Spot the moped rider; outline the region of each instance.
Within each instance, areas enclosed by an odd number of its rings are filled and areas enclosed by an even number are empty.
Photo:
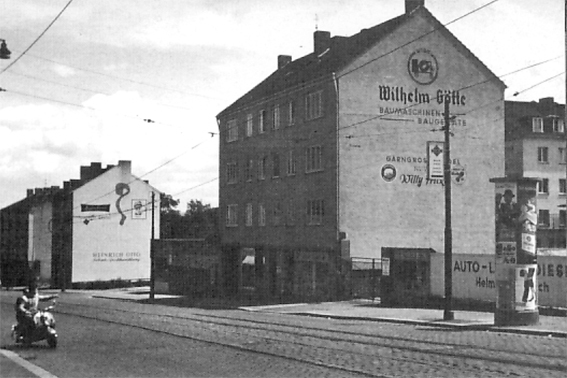
[[[39,295],[38,290],[36,285],[30,285],[29,288],[23,289],[23,295],[17,298],[15,306],[16,318],[19,327],[24,338],[25,339],[31,332],[35,326],[33,317],[38,310],[39,301],[47,301],[54,298],[58,298],[58,294],[52,295]]]

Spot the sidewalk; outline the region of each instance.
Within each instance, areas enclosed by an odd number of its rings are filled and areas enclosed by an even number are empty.
[[[447,321],[443,320],[443,310],[435,309],[382,307],[379,302],[374,302],[370,300],[357,299],[348,301],[335,302],[264,305],[235,305],[240,309],[246,311],[263,312],[311,316],[339,319],[353,319],[371,321],[391,322],[468,330],[481,330],[567,338],[567,317],[540,315],[539,324],[527,326],[495,326],[493,312],[453,311],[455,320]],[[149,302],[149,288],[145,287],[118,289],[91,292],[93,297],[122,300]],[[151,303],[160,304],[180,304],[184,297],[169,295],[156,294]]]

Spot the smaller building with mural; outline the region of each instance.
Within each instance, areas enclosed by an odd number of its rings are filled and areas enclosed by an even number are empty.
[[[0,210],[1,220],[0,248],[2,280],[2,286],[25,285],[32,277],[49,286],[64,288],[92,282],[120,280],[129,281],[150,279],[150,247],[153,227],[154,238],[159,238],[159,191],[132,174],[130,161],[119,161],[117,165],[109,165],[104,169],[100,162],[81,167],[80,179],[64,182],[63,188],[57,187],[28,189],[26,198]]]

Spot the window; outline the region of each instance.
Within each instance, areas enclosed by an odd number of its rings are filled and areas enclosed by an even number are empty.
[[[258,225],[261,226],[265,226],[266,224],[266,212],[265,205],[263,204],[259,204],[258,211],[259,211],[258,218]]]
[[[280,110],[279,105],[275,105],[272,109],[272,129],[275,130],[279,129],[280,127]]]
[[[567,157],[565,153],[565,148],[561,148],[560,146],[559,151],[559,164],[563,164],[567,163]]]
[[[233,162],[227,164],[227,182],[228,184],[232,184],[237,183],[238,179],[238,174],[237,163]]]
[[[245,225],[248,227],[252,226],[253,211],[253,207],[252,203],[247,203],[246,208],[246,220]]]
[[[545,178],[540,181],[537,182],[538,193],[541,194],[548,194],[549,192],[549,179],[548,179]]]
[[[558,133],[564,133],[564,120],[560,118],[553,118],[552,122],[553,128],[553,132]]]
[[[567,220],[566,217],[566,210],[559,210],[559,226],[565,229]]]
[[[559,194],[561,195],[565,195],[567,192],[567,188],[566,179],[559,179]]]
[[[291,150],[288,152],[287,159],[287,174],[288,176],[295,175],[296,173],[296,162],[295,155],[293,150]]]
[[[307,219],[308,225],[321,225],[323,220],[324,212],[324,200],[312,200],[307,202]]]
[[[252,114],[248,114],[247,116],[246,129],[246,136],[249,137],[253,135],[253,116]]]
[[[532,120],[532,132],[537,133],[542,133],[544,132],[543,123],[543,119],[540,117],[533,117]]]
[[[548,148],[546,147],[538,147],[538,162],[543,163],[548,163]]]
[[[273,167],[273,177],[275,178],[280,177],[280,159],[278,154],[274,153],[273,155],[272,153]]]
[[[252,159],[248,159],[245,168],[245,174],[246,180],[247,182],[251,182],[253,178],[254,160]]]
[[[294,200],[289,200],[287,204],[286,213],[286,224],[290,226],[296,225],[295,224],[295,204]]]
[[[306,172],[313,172],[322,170],[321,157],[321,146],[314,146],[307,148],[306,155]]]
[[[229,120],[227,123],[227,128],[226,132],[227,138],[227,142],[232,142],[238,140],[238,128],[237,121],[235,120]]]
[[[287,125],[290,126],[294,124],[295,122],[295,103],[294,101],[290,101],[288,104],[288,114]]]
[[[266,112],[265,110],[261,110],[259,113],[259,133],[265,133],[266,131]]]
[[[541,226],[545,227],[549,227],[550,223],[550,217],[549,210],[545,210],[541,209],[539,210],[538,219],[538,225]]]
[[[258,175],[258,179],[260,180],[264,180],[266,176],[267,161],[267,157],[263,157],[259,160]]]
[[[306,110],[306,118],[309,120],[315,119],[320,117],[323,115],[322,110],[322,91],[311,93],[306,96],[306,102],[305,106]]]
[[[228,227],[233,227],[237,226],[237,215],[238,205],[236,204],[232,204],[227,206],[226,225]]]
[[[274,204],[273,213],[273,224],[274,226],[278,226],[282,224],[282,214],[283,216],[282,206],[281,202],[277,202]]]

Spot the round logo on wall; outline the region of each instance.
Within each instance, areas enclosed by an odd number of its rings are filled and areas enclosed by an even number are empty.
[[[420,84],[425,85],[431,84],[436,80],[438,73],[438,63],[434,55],[428,49],[418,49],[409,56],[408,63],[408,71],[413,80]]]
[[[385,164],[381,169],[381,176],[383,180],[387,182],[391,182],[395,180],[397,173],[395,166],[391,164]]]

